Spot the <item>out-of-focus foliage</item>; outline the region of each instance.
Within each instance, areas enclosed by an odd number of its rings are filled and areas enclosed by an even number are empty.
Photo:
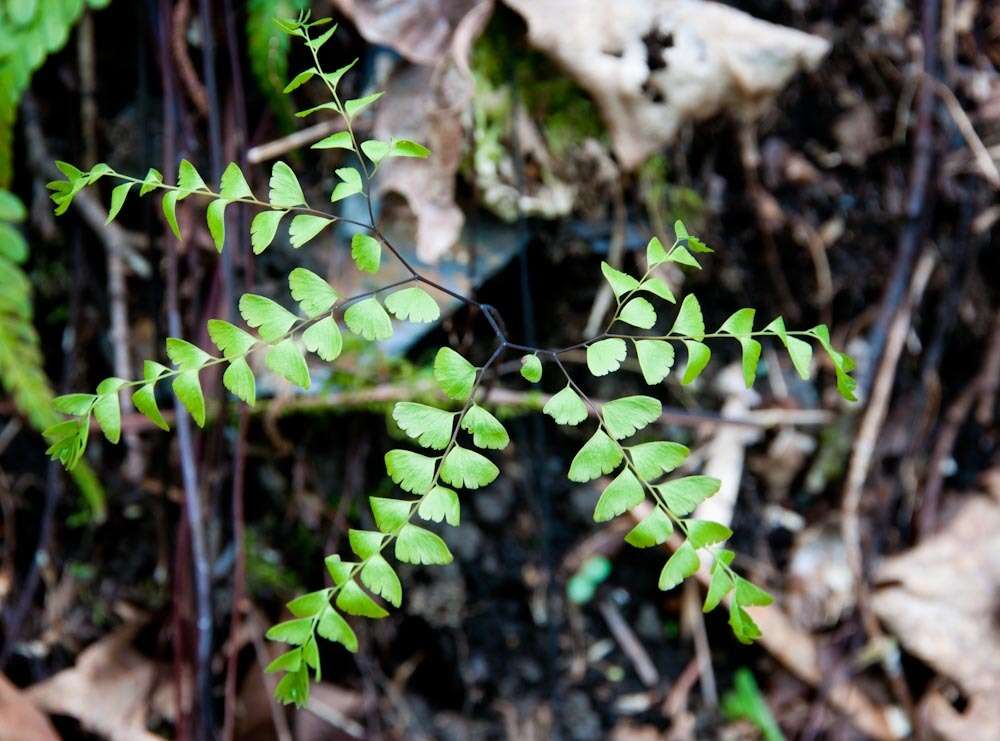
[[[25,218],[26,211],[22,203],[10,192],[0,189],[0,383],[11,396],[17,408],[37,430],[41,431],[58,423],[62,418],[53,408],[53,393],[44,370],[39,338],[32,322],[31,282],[21,267],[28,257],[28,246],[23,236],[15,225]],[[99,519],[103,517],[104,499],[102,488],[90,468],[82,463],[73,470],[73,476],[84,497],[93,517]]]
[[[735,720],[741,719],[748,721],[758,728],[766,741],[784,741],[784,736],[759,689],[752,673],[747,668],[741,668],[735,673],[733,689],[726,693],[722,700],[722,710],[727,718]]]
[[[259,86],[282,126],[286,128],[291,126],[294,112],[289,99],[283,92],[288,77],[288,58],[290,47],[289,36],[274,22],[275,18],[294,17],[309,6],[308,0],[249,0],[247,7],[246,33],[248,50],[252,71]]]
[[[85,7],[104,8],[111,0],[4,0],[0,5],[0,186],[9,185],[12,174],[12,147],[13,129],[20,100],[30,81],[32,74],[38,69],[48,56],[62,48],[68,39],[71,28],[79,18]]]

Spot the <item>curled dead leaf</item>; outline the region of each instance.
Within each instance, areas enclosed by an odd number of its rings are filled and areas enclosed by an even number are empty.
[[[698,0],[634,0],[628,3],[580,2],[576,0],[504,0],[527,21],[530,42],[556,60],[597,101],[609,129],[617,158],[628,171],[672,139],[685,122],[704,120],[723,111],[748,120],[756,117],[797,71],[815,68],[830,48],[827,41],[816,36],[755,19],[745,13],[717,3]]]

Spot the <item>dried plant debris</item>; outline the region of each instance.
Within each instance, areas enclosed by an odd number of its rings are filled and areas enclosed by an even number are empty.
[[[830,44],[820,37],[765,22],[721,4],[694,0],[637,0],[626,3],[581,3],[570,0],[504,0],[527,21],[531,43],[551,56],[597,101],[610,132],[614,150],[624,169],[634,169],[663,145],[672,141],[683,124],[726,112],[741,118],[755,118],[798,71],[814,69],[828,52]]]
[[[421,65],[436,65],[444,60],[463,20],[473,11],[489,13],[493,4],[492,0],[397,0],[393,2],[382,0],[334,0],[334,5],[352,20],[363,36],[371,43],[390,47],[410,61]]]
[[[996,599],[1000,591],[1000,503],[987,497],[976,496],[968,500],[941,532],[909,551],[885,561],[876,574],[877,581],[886,585],[874,594],[873,607],[878,616],[891,629],[906,650],[926,662],[943,675],[955,682],[968,700],[962,713],[933,689],[923,700],[924,711],[935,732],[945,739],[972,741],[995,739],[1000,723],[1000,634],[996,619]]]

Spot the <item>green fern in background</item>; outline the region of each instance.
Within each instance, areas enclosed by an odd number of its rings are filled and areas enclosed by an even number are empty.
[[[250,0],[247,4],[247,18],[246,25],[247,43],[252,72],[269,105],[283,128],[292,126],[294,109],[283,91],[288,78],[288,59],[291,43],[289,36],[274,23],[274,18],[294,17],[309,7],[309,0]]]
[[[15,405],[35,429],[42,431],[58,423],[62,418],[53,408],[53,393],[44,370],[39,338],[32,322],[31,283],[20,266],[27,259],[28,248],[23,236],[14,225],[24,220],[26,213],[24,206],[16,197],[7,191],[0,189],[0,295],[0,383],[11,396]],[[72,475],[84,497],[92,518],[99,520],[104,516],[104,491],[89,466],[82,464],[73,469]]]
[[[9,186],[12,175],[12,150],[13,130],[21,97],[27,89],[32,75],[49,55],[64,47],[71,29],[87,6],[94,8],[105,8],[111,0],[0,0],[0,187]]]

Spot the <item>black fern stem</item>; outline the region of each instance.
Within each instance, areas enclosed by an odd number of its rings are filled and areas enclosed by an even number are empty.
[[[200,491],[189,415],[178,399],[176,406],[176,421],[184,498],[183,513],[189,526],[195,597],[195,680],[196,694],[194,731],[196,738],[206,741],[213,736],[211,659],[213,642],[213,623],[211,607],[211,580]],[[176,127],[179,112],[171,60],[167,40],[170,34],[170,2],[161,0],[159,46],[164,109],[163,167],[166,172],[177,168]],[[167,236],[167,307],[168,329],[173,336],[182,336],[178,294],[178,258],[177,241]]]

